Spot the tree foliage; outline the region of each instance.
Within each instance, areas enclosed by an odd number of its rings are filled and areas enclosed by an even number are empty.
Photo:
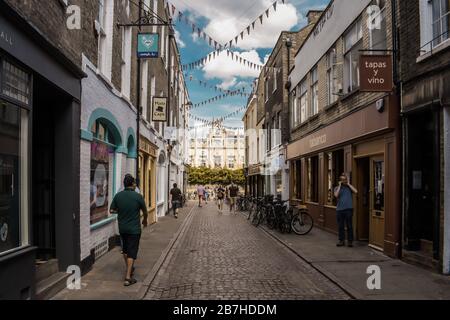
[[[227,185],[233,182],[238,185],[242,186],[245,185],[245,174],[243,169],[233,170],[222,168],[217,168],[200,167],[196,168],[190,168],[188,172],[188,181],[190,185],[196,185],[200,184],[205,185],[211,185],[218,184]]]

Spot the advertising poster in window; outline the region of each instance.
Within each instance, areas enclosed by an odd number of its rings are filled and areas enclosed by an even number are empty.
[[[108,216],[109,202],[109,184],[110,154],[114,151],[105,144],[98,142],[93,142],[91,145],[91,166],[90,189],[90,207],[91,225],[102,220]]]

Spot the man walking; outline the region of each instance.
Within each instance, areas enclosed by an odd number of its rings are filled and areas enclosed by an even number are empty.
[[[225,190],[221,185],[217,190],[216,194],[217,198],[217,203],[220,214],[221,213],[223,212],[223,204],[225,196]]]
[[[136,185],[136,181],[131,175],[127,175],[124,180],[124,186],[125,190],[118,193],[114,198],[111,204],[110,211],[112,213],[118,213],[119,232],[121,237],[122,245],[122,251],[126,265],[126,273],[124,285],[129,287],[138,281],[133,278],[134,268],[134,263],[137,258],[142,230],[141,225],[140,212],[143,211],[143,220],[142,225],[146,228],[148,224],[147,220],[148,216],[146,204],[142,196],[135,191]]]
[[[349,247],[353,247],[353,195],[358,193],[357,189],[352,186],[349,182],[347,175],[344,172],[340,177],[339,186],[334,189],[334,194],[337,199],[337,220],[339,231],[339,241],[337,244],[338,247],[341,247],[345,245],[345,228],[347,228],[347,238]]]
[[[171,189],[170,193],[173,211],[174,212],[174,216],[177,220],[178,218],[179,208],[183,207],[182,206],[182,193],[180,189],[178,187],[176,183],[173,185],[173,189]]]
[[[228,196],[230,203],[230,213],[233,212],[236,214],[236,204],[239,191],[239,188],[232,182],[228,189]]]
[[[205,189],[203,185],[199,185],[197,189],[197,193],[199,202],[199,207],[202,207],[202,199],[204,198],[205,194]]]

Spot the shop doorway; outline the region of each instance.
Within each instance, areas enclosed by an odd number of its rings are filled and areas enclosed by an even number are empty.
[[[359,192],[357,199],[357,239],[361,241],[367,241],[370,246],[380,250],[384,250],[385,216],[385,163],[383,155],[379,156],[374,156],[357,159],[357,188]]]
[[[439,160],[439,140],[438,119],[433,112],[427,111],[407,116],[407,143],[406,147],[407,167],[407,186],[405,230],[405,249],[416,252],[422,256],[431,259],[439,259],[439,191],[440,187]]]
[[[33,199],[32,203],[33,223],[33,242],[37,248],[37,264],[40,265],[51,260],[56,258],[55,210],[55,146],[54,142],[55,138],[55,118],[54,106],[50,100],[51,92],[42,81],[35,81],[35,88],[33,118],[33,134],[32,153],[33,157],[32,166],[32,195]],[[48,91],[47,95],[43,94]]]

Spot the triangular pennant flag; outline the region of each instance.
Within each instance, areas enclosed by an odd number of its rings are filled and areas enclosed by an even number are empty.
[[[266,12],[267,18],[269,18],[269,9],[267,9]]]
[[[212,40],[210,36],[209,38],[209,44],[211,47],[212,44]]]
[[[254,22],[253,20],[252,25],[253,31],[255,28],[255,20]]]
[[[205,41],[207,37],[206,33],[203,32],[203,38]]]
[[[178,15],[178,19],[181,23],[182,19],[183,13],[181,12],[179,12]]]
[[[243,39],[244,33],[245,32],[241,32],[240,36],[241,34],[241,39]]]
[[[238,42],[238,36],[236,36],[235,39],[236,45]]]
[[[277,7],[277,1],[275,1],[273,5],[274,11],[276,11]]]
[[[250,35],[250,26],[248,26],[247,29],[248,35]]]
[[[176,15],[175,14],[176,7],[172,4],[171,8],[172,6],[172,16]]]

